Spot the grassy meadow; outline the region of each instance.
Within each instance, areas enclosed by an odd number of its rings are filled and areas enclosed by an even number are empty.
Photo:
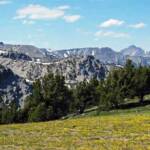
[[[8,125],[0,125],[0,150],[150,150],[150,112],[148,106],[144,112],[144,108],[140,108],[141,111],[134,110],[123,113],[119,112],[118,114],[114,112],[113,113],[105,114],[97,116],[88,116],[82,117],[63,120],[46,122],[38,123],[16,124]]]

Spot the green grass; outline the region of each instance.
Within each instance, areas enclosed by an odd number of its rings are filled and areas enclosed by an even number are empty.
[[[86,111],[85,115],[77,118],[71,118],[64,120],[46,122],[38,123],[16,124],[10,125],[0,125],[0,150],[150,150],[150,105],[145,106],[132,109],[124,110],[115,110],[108,112],[103,112],[96,116],[92,116],[96,114],[95,108],[90,109]]]

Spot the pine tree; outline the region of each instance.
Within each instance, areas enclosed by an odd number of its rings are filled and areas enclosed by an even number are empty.
[[[79,113],[83,113],[85,109],[91,106],[93,106],[97,105],[99,100],[97,91],[97,87],[99,83],[94,77],[93,79],[92,79],[88,82],[85,80],[79,83],[76,88],[75,92],[76,106],[78,110]]]
[[[138,96],[140,100],[138,101],[141,103],[143,103],[144,99],[144,97],[145,95],[150,93],[150,70],[149,68],[140,66],[140,67],[136,69],[135,76],[134,75],[135,89],[134,87],[135,91],[135,96]]]
[[[18,108],[15,102],[13,102],[8,105],[4,105],[2,109],[1,110],[1,123],[3,124],[7,124],[17,122],[17,110]]]
[[[127,98],[135,96],[135,88],[134,90],[135,83],[133,78],[135,74],[135,68],[133,64],[132,65],[132,61],[128,60],[124,68],[116,69],[111,71],[106,79],[106,80],[103,81],[99,88],[99,90],[101,94],[99,107],[100,111],[102,109],[108,110],[112,108],[118,108],[120,104],[123,104],[126,97]]]
[[[38,80],[34,83],[33,89],[33,93],[27,99],[23,112],[26,112],[28,120],[33,121],[42,121],[54,119],[57,119],[68,114],[71,110],[72,105],[73,101],[72,91],[65,85],[65,81],[63,76],[58,75],[54,75],[51,73],[49,73],[49,74]],[[40,113],[43,113],[42,117],[41,115],[40,117]],[[43,107],[45,107],[45,111],[44,112]]]
[[[39,105],[32,110],[29,114],[29,115],[28,121],[30,122],[34,122],[45,121],[46,119],[46,108],[44,103],[40,103]]]

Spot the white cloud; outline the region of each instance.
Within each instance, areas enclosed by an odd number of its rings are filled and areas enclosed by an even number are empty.
[[[0,0],[0,5],[10,4],[12,2],[9,0]]]
[[[82,17],[79,15],[67,15],[69,16],[64,16],[64,20],[67,22],[72,23],[77,21]]]
[[[29,5],[28,6],[18,10],[17,13],[17,17],[16,15],[15,19],[24,19],[39,20],[55,19],[59,18],[65,15],[63,14],[65,13],[64,10],[59,8],[60,7],[56,8],[50,9],[44,6],[38,5],[31,5],[33,4]]]
[[[62,19],[66,21],[66,22],[70,22],[72,23],[80,19],[80,15],[68,15],[67,16],[66,11],[71,8],[70,7],[69,5],[64,5],[53,8],[50,9],[50,8],[40,5],[35,5],[31,4],[21,9],[17,10],[17,15],[13,18],[15,19],[26,20],[25,23],[26,24],[28,20],[29,24],[31,21],[32,19],[32,21],[41,20],[47,20]]]
[[[114,19],[110,19],[100,24],[99,26],[103,28],[106,28],[114,26],[120,26],[124,24],[125,22],[121,20]]]
[[[137,29],[140,29],[146,27],[146,24],[142,22],[139,23],[131,25],[129,25],[129,27]]]
[[[129,36],[129,34],[123,32],[119,32],[107,31],[101,31],[101,30],[95,33],[96,38],[97,37],[106,37],[119,38],[128,38]]]

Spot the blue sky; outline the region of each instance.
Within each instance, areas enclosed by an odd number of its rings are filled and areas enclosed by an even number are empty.
[[[54,49],[74,48],[81,47],[102,47],[107,46],[112,48],[117,51],[118,51],[130,45],[134,44],[143,48],[148,51],[150,50],[150,19],[149,15],[150,5],[150,0],[0,0],[0,41],[4,41],[5,43],[20,44],[31,44],[40,47],[44,47]]]

